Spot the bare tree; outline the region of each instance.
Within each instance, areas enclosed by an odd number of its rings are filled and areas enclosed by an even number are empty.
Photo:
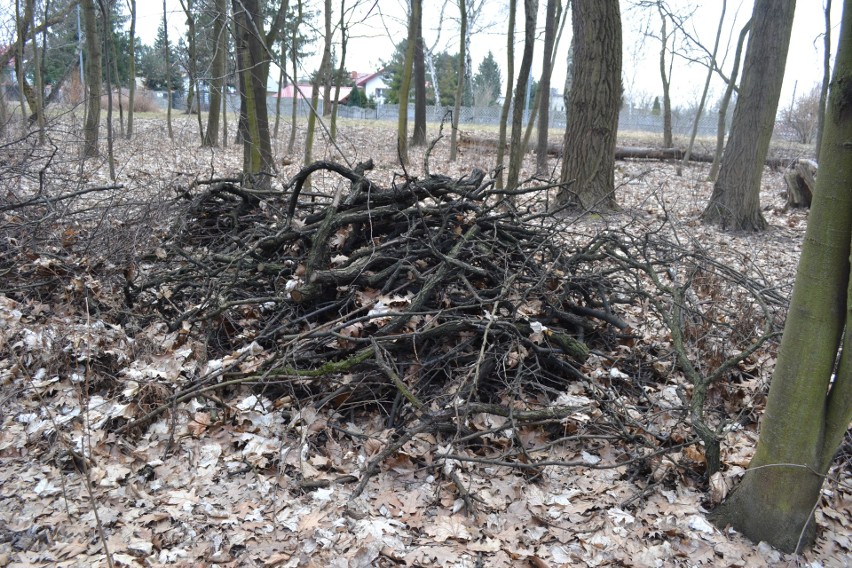
[[[527,84],[529,80],[533,54],[537,13],[537,0],[524,0],[525,14],[524,48],[515,89],[512,116],[512,126],[509,145],[510,153],[506,185],[508,189],[515,189],[518,185],[520,171],[525,151],[521,143],[523,127],[523,117],[527,94]]]
[[[717,138],[713,161],[707,178],[713,182],[717,178],[722,155],[727,127],[727,114],[729,105],[735,89],[745,41],[751,29],[751,18],[743,27],[740,31],[735,51],[733,66],[730,77],[726,81],[727,87],[719,105],[717,127]]]
[[[466,61],[468,56],[466,48],[467,46],[468,25],[467,10],[467,0],[459,0],[460,16],[460,43],[459,64],[457,76],[457,85],[454,104],[454,110],[452,120],[452,128],[450,152],[450,160],[455,161],[457,157],[458,133],[459,116],[461,108],[462,99],[464,94]]]
[[[817,121],[816,150],[816,160],[819,161],[820,155],[821,143],[825,120],[825,113],[831,69],[830,61],[831,51],[831,0],[825,0],[824,11],[825,25],[823,53],[823,77],[820,89],[820,94]]]
[[[309,166],[312,160],[312,151],[316,127],[317,115],[316,111],[319,101],[319,91],[322,79],[328,72],[331,62],[331,44],[332,40],[331,31],[331,0],[325,0],[325,32],[323,53],[319,69],[312,86],[311,107],[309,112],[304,154],[304,165]],[[308,178],[307,185],[310,183],[310,178]]]
[[[714,186],[713,194],[701,218],[706,223],[717,224],[728,230],[762,231],[768,226],[760,210],[760,183],[777,110],[791,32],[795,5],[795,0],[756,0],[753,12],[753,26],[745,58],[742,83],[733,119],[731,134],[722,158],[719,176]]]
[[[228,14],[227,0],[215,0],[214,9],[214,16],[212,24],[212,36],[214,44],[214,51],[211,71],[212,77],[210,88],[210,101],[207,122],[207,126],[202,143],[203,146],[212,147],[218,146],[218,135],[220,114],[224,98],[224,90],[226,79],[227,35],[225,28]]]
[[[166,0],[163,0],[163,19],[164,41],[164,48],[165,72],[167,88],[167,129],[169,138],[174,139],[171,117],[172,115],[172,77],[170,55],[170,47],[168,37],[168,25]]]
[[[542,57],[542,71],[539,86],[540,101],[538,115],[538,134],[536,154],[537,160],[536,170],[538,174],[545,174],[548,169],[547,151],[549,122],[550,96],[550,83],[552,71],[551,63],[555,40],[556,26],[559,16],[557,16],[557,4],[562,4],[556,0],[547,0],[545,22],[544,50]]]
[[[501,116],[499,128],[499,135],[496,164],[498,175],[496,182],[496,188],[503,189],[504,174],[503,170],[505,153],[507,123],[512,101],[512,86],[514,78],[514,40],[517,0],[509,0],[509,12],[507,38],[507,73],[505,93],[501,112]]]
[[[99,138],[101,86],[101,44],[99,40],[97,17],[93,0],[81,0],[80,4],[82,9],[85,34],[85,42],[88,55],[85,68],[87,97],[86,118],[83,130],[84,134],[83,157],[93,157],[99,154],[98,142]]]
[[[44,93],[44,89],[40,56],[38,47],[37,36],[37,29],[35,23],[35,9],[34,0],[28,0],[27,10],[30,16],[30,26],[32,30],[32,41],[35,82],[35,106],[34,111],[37,117],[37,123],[39,134],[39,144],[43,145],[45,141]]]
[[[130,13],[130,22],[128,52],[128,60],[130,81],[128,89],[128,109],[127,128],[125,134],[126,139],[131,139],[133,134],[134,108],[135,103],[136,79],[135,45],[136,41],[136,0],[127,0]]]
[[[408,165],[409,161],[408,148],[408,104],[415,51],[416,37],[415,21],[416,19],[415,12],[420,9],[421,3],[416,0],[412,2],[408,20],[408,38],[403,69],[403,75],[398,98],[399,104],[397,131],[397,150],[399,158],[403,164]]]
[[[563,146],[563,160],[560,180],[561,186],[556,197],[556,207],[572,203],[586,210],[610,210],[616,208],[614,180],[614,155],[621,94],[622,39],[619,4],[618,0],[574,0],[572,24],[574,37],[574,53],[573,84],[569,96],[568,121]]]
[[[422,0],[412,0],[412,5],[417,4],[416,15],[416,21],[414,22],[416,38],[413,66],[415,93],[415,99],[414,126],[412,140],[412,145],[417,146],[425,144],[426,140],[426,89],[424,55],[424,44],[422,32]]]

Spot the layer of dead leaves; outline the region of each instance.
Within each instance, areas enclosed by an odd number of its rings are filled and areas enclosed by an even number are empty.
[[[176,403],[141,432],[115,434],[128,421],[157,408],[196,377],[235,365],[250,369],[260,355],[253,346],[215,357],[192,330],[169,330],[158,320],[140,321],[126,315],[121,288],[136,259],[167,226],[168,204],[192,179],[234,175],[242,161],[237,149],[198,149],[192,116],[179,119],[178,138],[168,141],[162,121],[142,122],[136,140],[118,143],[119,189],[100,192],[85,206],[38,221],[13,211],[3,218],[6,251],[33,250],[26,263],[0,263],[6,283],[0,302],[0,382],[3,396],[0,453],[0,566],[107,566],[149,566],[174,565],[291,566],[655,566],[672,565],[709,566],[845,566],[852,551],[852,489],[849,478],[850,450],[832,471],[816,513],[820,536],[815,548],[796,558],[712,528],[701,513],[724,495],[746,468],[757,438],[755,421],[730,429],[722,448],[724,471],[708,486],[701,476],[702,448],[692,444],[637,464],[614,467],[622,450],[603,438],[550,445],[551,434],[532,427],[515,432],[519,444],[550,460],[577,464],[520,469],[457,459],[475,457],[455,440],[417,434],[384,462],[359,498],[349,499],[366,466],[396,435],[376,413],[340,414],[285,398],[270,399],[249,388],[220,389]],[[807,212],[784,210],[781,174],[767,171],[761,197],[771,229],[764,235],[730,235],[703,226],[696,220],[711,191],[704,166],[691,166],[679,178],[670,164],[631,162],[617,164],[618,197],[624,211],[611,217],[580,219],[574,226],[577,234],[599,232],[603,227],[673,221],[680,235],[716,252],[719,260],[765,279],[786,295],[791,289]],[[400,172],[390,127],[346,123],[337,144],[352,162],[374,158],[379,181]],[[770,345],[741,369],[736,390],[740,405],[759,415],[775,359]],[[105,163],[92,160],[79,169],[72,145],[61,143],[50,168],[66,183],[110,186]],[[446,162],[446,146],[438,145],[430,169],[458,179],[476,167],[490,169],[492,156],[470,149],[455,163]],[[583,423],[595,419],[594,397],[579,382],[563,392],[564,402],[588,409],[566,420],[564,437],[583,432]],[[665,330],[647,319],[640,304],[622,314],[635,325],[640,345],[666,344]],[[660,368],[670,378],[649,394],[676,407],[681,378],[674,369]],[[593,356],[583,371],[619,382],[625,372],[604,358]],[[484,412],[469,418],[470,430],[500,432],[506,422]],[[22,175],[4,192],[37,193],[39,176]],[[283,180],[295,173],[297,157],[278,149]],[[324,145],[314,158],[340,160],[334,148]],[[662,426],[676,421],[675,412],[658,417]],[[415,152],[413,170],[423,155]]]

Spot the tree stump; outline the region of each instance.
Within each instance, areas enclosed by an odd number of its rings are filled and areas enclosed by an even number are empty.
[[[814,160],[799,159],[791,164],[785,172],[784,177],[787,188],[787,194],[786,207],[793,207],[797,208],[802,207],[810,207],[816,183],[815,179],[818,165]]]

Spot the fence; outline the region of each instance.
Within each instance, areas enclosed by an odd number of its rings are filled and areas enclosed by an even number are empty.
[[[622,109],[619,115],[618,131],[631,131],[657,133],[663,133],[663,117],[649,110],[626,107]],[[399,105],[382,104],[372,108],[351,107],[342,105],[338,105],[338,117],[352,119],[397,121]],[[459,123],[465,125],[499,125],[502,109],[498,106],[487,107],[460,107]],[[691,132],[695,115],[694,111],[677,110],[672,112],[672,131],[674,135],[688,136]],[[704,112],[698,122],[698,136],[716,136],[718,117],[717,112]],[[427,121],[438,122],[446,118],[449,122],[453,108],[445,106],[426,106]],[[567,118],[565,112],[560,110],[550,110],[550,128],[565,128]],[[283,117],[291,117],[293,100],[289,98],[282,98],[280,102],[280,111]],[[297,116],[304,119],[309,115],[310,107],[307,101],[299,100],[297,104]],[[227,105],[230,111],[237,112],[240,106],[238,94],[227,94]],[[270,116],[274,115],[279,100],[271,95],[267,100],[267,108]],[[173,98],[173,108],[185,111],[186,99],[181,96]],[[166,98],[164,94],[156,99],[162,108],[166,109]],[[410,121],[414,118],[413,105],[409,105],[408,111]],[[531,111],[527,109],[524,113],[524,125],[529,119]],[[317,111],[322,112],[323,106],[320,100]],[[202,99],[202,109],[206,110],[206,101]],[[731,121],[729,112],[728,125]]]

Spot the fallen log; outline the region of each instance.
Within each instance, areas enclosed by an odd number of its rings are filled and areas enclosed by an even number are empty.
[[[615,156],[616,160],[636,159],[659,160],[682,160],[685,154],[685,150],[680,148],[662,148],[619,146],[615,148]],[[463,134],[460,138],[460,146],[470,148],[496,150],[498,145],[496,140],[479,136],[472,136]],[[793,160],[781,158],[766,158],[765,165],[774,169],[786,167]],[[714,159],[713,155],[690,153],[690,162],[712,163]],[[561,144],[555,143],[548,143],[547,154],[561,159],[563,149]],[[528,151],[536,151],[531,143],[528,147]]]

